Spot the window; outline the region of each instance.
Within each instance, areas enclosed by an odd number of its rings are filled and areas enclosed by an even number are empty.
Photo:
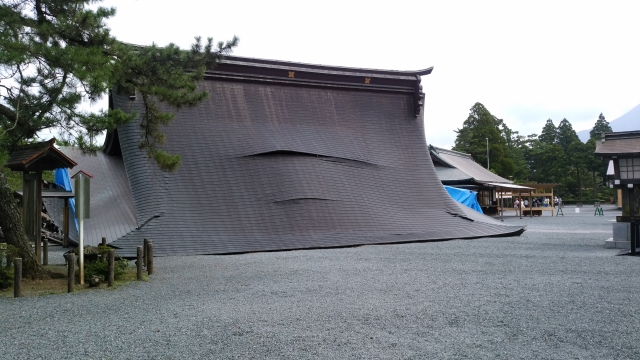
[[[624,180],[627,179],[640,179],[640,158],[627,159],[621,158],[620,160],[619,158],[620,179]]]

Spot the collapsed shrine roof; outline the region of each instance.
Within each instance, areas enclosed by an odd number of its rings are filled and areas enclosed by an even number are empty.
[[[163,149],[181,155],[182,163],[175,173],[162,172],[139,147],[140,127],[136,121],[121,126],[107,137],[108,153],[121,154],[135,210],[136,228],[111,243],[124,255],[133,256],[145,237],[154,242],[154,255],[225,254],[259,251],[288,250],[451,239],[519,235],[524,227],[504,225],[480,214],[470,214],[448,196],[437,176],[429,155],[423,127],[421,76],[430,73],[432,69],[403,72],[345,68],[233,57],[228,57],[217,67],[209,71],[198,87],[210,96],[198,106],[177,111],[174,121],[163,130],[167,136]],[[113,93],[110,103],[116,108],[143,113],[142,97]]]

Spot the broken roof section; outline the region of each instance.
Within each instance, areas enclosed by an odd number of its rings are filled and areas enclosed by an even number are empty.
[[[91,218],[84,219],[84,244],[97,246],[101,241],[101,237],[106,237],[109,242],[119,238],[134,230],[137,225],[132,197],[126,172],[122,158],[118,156],[112,156],[99,152],[93,155],[84,153],[77,148],[61,147],[60,151],[66,156],[74,158],[78,163],[74,169],[93,175],[90,191],[91,205]],[[44,199],[43,201],[50,215],[56,224],[62,224],[64,202],[60,199]],[[70,240],[78,242],[78,234],[75,226],[70,226]]]
[[[506,226],[480,214],[470,215],[448,196],[437,177],[428,157],[421,110],[424,97],[420,84],[420,75],[428,74],[431,70],[403,72],[342,68],[264,60],[229,57],[208,73],[198,87],[208,92],[209,98],[196,107],[178,111],[174,121],[164,129],[168,139],[162,149],[182,155],[182,164],[175,173],[162,173],[139,147],[140,135],[137,121],[123,125],[107,136],[107,152],[122,155],[135,211],[136,228],[112,243],[124,255],[133,256],[145,237],[153,241],[155,255],[219,254],[329,247],[513,235],[523,232],[522,226]],[[113,107],[143,113],[142,99],[114,93],[110,100]]]
[[[429,150],[438,175],[443,184],[449,185],[462,184],[476,184],[480,185],[492,183],[497,184],[513,184],[513,182],[497,175],[486,169],[474,161],[471,155],[452,150],[435,147],[430,144]]]

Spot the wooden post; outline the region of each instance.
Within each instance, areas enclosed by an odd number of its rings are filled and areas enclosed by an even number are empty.
[[[14,296],[15,298],[22,297],[21,285],[22,275],[22,259],[20,258],[15,258],[14,261]]]
[[[503,200],[504,196],[504,189],[502,188],[500,188],[500,216],[501,222],[504,222],[503,218],[504,208],[504,204]]]
[[[551,215],[554,216],[554,203],[555,205],[554,198],[554,189],[552,186],[551,191],[551,197],[550,201],[551,211]]]
[[[104,249],[101,249],[101,253],[100,258],[101,261],[104,261],[105,259],[106,253],[105,255]],[[106,237],[102,237],[101,245],[102,247],[106,247],[107,241],[106,242]]]
[[[142,271],[143,251],[142,246],[138,246],[137,249],[137,259],[136,263],[137,267],[137,281],[141,281],[143,280]]]
[[[148,275],[152,275],[154,270],[153,267],[153,244],[150,240],[148,243],[147,256],[147,265]]]
[[[68,293],[74,292],[75,274],[75,254],[73,253],[68,253],[65,257],[67,261],[68,271]]]
[[[110,287],[114,285],[114,269],[115,255],[115,251],[116,250],[112,249],[108,251],[108,286],[111,286]]]
[[[42,264],[42,257],[41,230],[42,220],[41,216],[42,204],[42,170],[37,170],[33,171],[23,171],[23,207],[22,209],[23,223],[28,240],[35,244],[35,255],[38,264]]]
[[[70,217],[69,213],[70,211],[69,202],[69,198],[65,198],[64,201],[63,222],[63,247],[68,249],[69,245],[69,227]]]
[[[143,263],[145,268],[149,267],[148,266],[148,247],[149,241],[146,237],[143,242]]]
[[[43,243],[43,265],[48,265],[48,260],[49,242],[48,240],[45,236]]]

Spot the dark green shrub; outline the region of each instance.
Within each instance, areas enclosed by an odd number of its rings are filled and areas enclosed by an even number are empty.
[[[84,277],[85,281],[89,281],[91,276],[95,275],[101,278],[102,281],[106,281],[108,276],[108,261],[106,260],[104,261],[97,261],[89,262],[85,263],[84,270]],[[125,273],[129,266],[129,261],[116,255],[114,266],[114,279],[119,280]]]

